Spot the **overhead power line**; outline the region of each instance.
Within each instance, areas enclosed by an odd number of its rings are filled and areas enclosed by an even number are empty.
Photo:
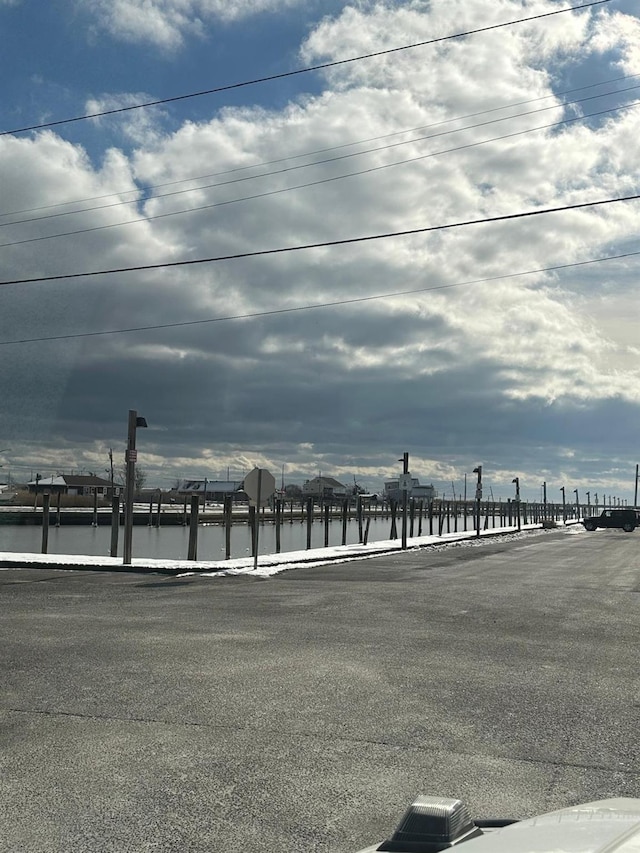
[[[272,256],[314,249],[356,244],[380,240],[447,230],[475,225],[512,221],[553,213],[592,208],[616,203],[632,201],[640,199],[640,193],[627,196],[573,204],[484,218],[364,236],[290,246],[195,259],[107,269],[1,281],[0,286],[18,285],[75,279],[106,275],[184,267],[259,257]]]
[[[406,296],[429,292],[438,291],[514,278],[559,271],[617,260],[640,256],[638,251],[523,271],[505,273],[500,275],[453,283],[336,300],[319,303],[209,318],[98,331],[62,334],[39,337],[0,341],[0,346],[57,341],[73,339],[105,336],[172,329],[240,320],[248,320],[320,309],[325,309]]]
[[[295,76],[310,72],[317,71],[400,52],[473,35],[514,25],[609,3],[612,0],[594,0],[582,4],[501,23],[478,28],[414,43],[408,44],[334,61],[304,67],[272,75],[264,76],[196,92],[158,99],[142,103],[120,107],[78,116],[1,131],[0,136],[10,135],[64,125],[89,119],[102,117],[165,104],[177,102]]]

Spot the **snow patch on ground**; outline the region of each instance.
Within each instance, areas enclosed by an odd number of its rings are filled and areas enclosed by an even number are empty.
[[[259,556],[255,566],[253,556],[220,561],[165,560],[145,558],[133,558],[131,567],[123,565],[122,558],[98,556],[0,552],[0,568],[57,568],[63,570],[85,570],[168,572],[174,573],[180,576],[199,575],[203,577],[250,576],[265,579],[283,571],[298,568],[348,562],[401,551],[401,539],[379,541],[365,545],[359,544],[287,552]],[[408,550],[426,549],[437,550],[453,547],[478,547],[499,537],[501,541],[510,541],[548,533],[538,525],[522,525],[522,532],[513,527],[498,528],[482,531],[478,538],[473,531],[407,538]],[[578,522],[556,529],[568,534],[585,533],[584,528]]]

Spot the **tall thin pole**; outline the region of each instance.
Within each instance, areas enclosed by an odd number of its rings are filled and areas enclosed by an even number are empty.
[[[262,468],[258,468],[258,475],[257,492],[256,511],[254,525],[254,570],[257,570],[259,539],[259,530],[261,499],[262,477]]]
[[[407,550],[407,522],[408,494],[406,486],[407,484],[405,479],[405,487],[402,492],[402,520],[401,543],[402,550]],[[403,462],[403,475],[406,477],[409,473],[409,453],[404,451],[402,460],[398,460]]]
[[[126,468],[125,491],[125,523],[123,547],[123,565],[130,565],[132,560],[133,503],[135,484],[136,440],[137,411],[129,409],[128,422],[128,430],[127,449],[125,459]]]
[[[476,537],[480,537],[481,511],[482,487],[482,465],[479,465],[472,471],[477,474],[477,480],[475,500],[476,504],[475,510],[476,518]]]
[[[634,507],[638,507],[638,492],[639,470],[639,465],[636,463],[635,481],[634,502]]]

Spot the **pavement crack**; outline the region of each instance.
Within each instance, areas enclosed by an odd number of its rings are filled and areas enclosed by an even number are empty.
[[[422,746],[411,743],[405,743],[383,738],[368,738],[329,732],[318,732],[299,730],[287,731],[279,728],[195,721],[191,720],[172,720],[148,717],[121,716],[41,709],[4,708],[0,712],[39,716],[126,723],[154,724],[170,727],[182,727],[205,730],[223,730],[237,732],[252,730],[256,735],[262,733],[267,736],[314,739],[329,742],[339,742],[349,744],[363,744],[396,750],[419,753],[426,752],[465,758],[472,760],[485,759],[493,761],[519,762],[534,766],[544,766],[552,769],[553,777],[550,782],[550,786],[555,785],[557,773],[566,768],[585,770],[598,770],[611,773],[623,773],[629,776],[640,778],[640,771],[631,767],[617,766],[613,767],[603,763],[585,763],[577,761],[564,761],[551,758],[537,758],[520,755],[504,755],[486,752],[467,752],[452,748],[439,748],[431,744]]]

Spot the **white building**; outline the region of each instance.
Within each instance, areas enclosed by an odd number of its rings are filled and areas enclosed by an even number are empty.
[[[411,486],[407,493],[407,497],[416,500],[432,501],[436,496],[436,492],[433,485],[420,485],[419,479],[411,477]],[[393,500],[398,501],[402,499],[402,493],[399,486],[399,478],[395,478],[384,482],[384,497],[388,500]]]

